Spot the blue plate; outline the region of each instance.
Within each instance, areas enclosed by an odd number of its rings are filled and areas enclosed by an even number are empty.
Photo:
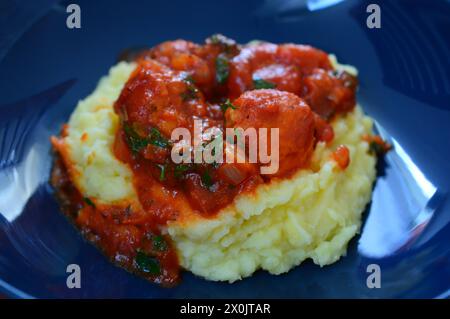
[[[264,297],[285,298],[348,297],[352,298],[405,297],[448,297],[450,293],[450,203],[446,192],[450,189],[450,1],[378,1],[381,11],[381,28],[368,29],[366,8],[370,2],[328,0],[206,1],[76,1],[81,7],[81,29],[66,28],[66,7],[71,1],[2,1],[0,20],[0,289],[10,297],[70,298],[75,297],[141,297],[145,298],[184,297]],[[153,45],[168,39],[182,38],[200,42],[209,35],[218,31],[243,43],[253,39],[262,39],[274,42],[308,43],[336,54],[342,62],[355,65],[360,71],[359,100],[367,113],[375,119],[377,131],[394,145],[394,149],[379,165],[379,175],[360,236],[351,241],[347,255],[335,264],[322,268],[308,262],[279,277],[259,271],[252,277],[233,284],[209,282],[185,272],[181,285],[171,289],[164,289],[140,279],[109,263],[96,248],[85,242],[60,212],[47,181],[52,160],[49,139],[68,119],[78,100],[88,95],[124,48]],[[69,289],[66,285],[68,263],[81,266],[81,289]],[[381,270],[381,288],[371,288],[366,283],[374,263]]]

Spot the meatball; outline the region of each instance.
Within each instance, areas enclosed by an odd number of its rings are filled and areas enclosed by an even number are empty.
[[[176,70],[189,72],[196,84],[202,87],[210,85],[214,80],[214,71],[213,66],[210,61],[209,61],[203,57],[203,53],[204,49],[200,46],[191,42],[183,40],[177,40],[162,43],[151,50],[150,57]]]
[[[332,68],[326,53],[310,46],[289,44],[277,45],[269,43],[262,43],[248,46],[230,61],[230,77],[228,83],[229,94],[231,98],[235,98],[247,90],[262,87],[258,83],[263,83],[263,88],[267,88],[271,87],[297,94],[301,94],[302,83],[301,79],[305,74],[309,74],[314,68],[322,68],[328,70]]]
[[[335,113],[345,113],[352,110],[356,103],[356,89],[358,83],[356,77],[344,71],[345,72],[326,71],[322,69],[314,69],[312,73],[305,77],[304,82],[303,91],[301,95],[314,111],[322,117],[329,120]]]
[[[206,117],[208,110],[202,94],[193,84],[186,80],[183,72],[172,71],[165,66],[153,60],[142,60],[125,85],[119,97],[114,105],[115,112],[119,115],[125,132],[128,138],[129,144],[135,144],[134,150],[142,153],[145,157],[156,162],[163,162],[169,153],[167,147],[163,147],[174,129],[178,127],[192,128],[195,117]],[[153,138],[152,142],[142,146],[143,141],[148,141],[149,138]]]
[[[140,58],[147,59],[153,59],[177,71],[184,71],[188,73],[193,81],[205,95],[208,99],[224,93],[224,91],[217,81],[216,70],[216,63],[219,56],[227,60],[231,57],[238,53],[238,46],[234,41],[221,35],[214,35],[207,39],[205,45],[199,45],[188,41],[182,40],[168,41],[158,45],[152,49],[143,53]]]
[[[279,170],[272,176],[283,176],[288,174],[298,168],[305,167],[308,163],[313,150],[315,139],[315,121],[314,114],[306,103],[300,98],[294,94],[288,92],[271,89],[260,89],[246,92],[233,102],[235,109],[229,108],[226,112],[226,123],[228,127],[247,129],[252,127],[256,129],[263,128],[279,128]],[[270,150],[270,145],[268,145],[268,150]],[[268,141],[270,144],[270,137]]]

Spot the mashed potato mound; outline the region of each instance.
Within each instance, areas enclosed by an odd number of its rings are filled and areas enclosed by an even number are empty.
[[[178,220],[169,224],[166,230],[175,243],[181,266],[206,279],[232,282],[251,275],[256,270],[262,268],[273,274],[282,274],[309,257],[320,266],[333,263],[345,254],[347,243],[359,231],[362,213],[371,196],[372,184],[375,178],[375,157],[369,154],[367,142],[362,140],[362,135],[371,133],[372,121],[362,113],[359,106],[354,111],[338,118],[332,123],[336,138],[328,145],[319,142],[314,152],[311,170],[302,170],[289,179],[273,180],[268,184],[260,185],[254,193],[238,195],[233,203],[218,213],[215,218],[204,218],[190,211],[183,212]],[[132,202],[138,206],[136,193],[132,184],[132,173],[129,168],[114,157],[112,150],[118,119],[112,107],[135,64],[121,62],[110,70],[109,76],[102,79],[97,88],[91,95],[79,103],[69,121],[68,134],[64,139],[67,152],[65,160],[69,165],[72,179],[82,194],[102,203]],[[331,158],[331,154],[341,143],[350,149],[350,165],[343,171]]]
[[[64,141],[69,154],[72,180],[84,196],[96,198],[99,202],[114,203],[137,198],[132,185],[132,173],[128,166],[116,159],[112,151],[116,131],[119,124],[119,119],[113,110],[113,106],[130,74],[135,68],[134,64],[122,62],[111,69],[109,75],[101,79],[95,91],[85,99],[79,102],[68,123],[68,134]]]

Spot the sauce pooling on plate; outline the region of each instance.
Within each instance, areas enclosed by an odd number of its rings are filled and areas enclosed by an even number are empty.
[[[52,181],[66,209],[90,240],[96,243],[114,262],[155,282],[168,286],[175,284],[180,279],[177,255],[169,237],[161,233],[161,229],[185,210],[191,210],[203,217],[214,218],[219,211],[232,203],[237,195],[251,192],[260,184],[269,183],[273,179],[289,178],[300,169],[308,168],[313,151],[319,141],[330,142],[334,136],[330,121],[335,115],[351,111],[355,105],[356,78],[348,73],[334,70],[326,53],[310,46],[289,44],[254,43],[242,46],[221,35],[209,37],[202,45],[183,40],[169,41],[137,54],[135,60],[137,66],[130,76],[114,105],[114,109],[120,120],[113,148],[116,158],[128,165],[133,173],[133,184],[137,194],[139,205],[97,205],[82,196],[70,182],[64,162],[57,159],[53,170]],[[251,163],[247,161],[230,163],[174,163],[170,152],[176,141],[171,140],[171,132],[177,128],[185,128],[194,135],[194,125],[200,119],[204,130],[217,127],[222,133],[226,128],[279,128],[279,170],[273,175],[260,175],[261,162]],[[341,149],[336,157],[342,169],[346,168],[346,149]],[[249,154],[236,154],[232,146],[224,141],[223,152],[246,158]],[[60,153],[64,152],[57,139],[53,139],[54,148]]]

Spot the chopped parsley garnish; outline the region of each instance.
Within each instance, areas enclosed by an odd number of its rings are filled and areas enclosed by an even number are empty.
[[[187,84],[187,88],[186,91],[181,94],[181,96],[184,101],[192,100],[197,98],[198,89],[195,86],[195,82],[191,75],[190,74],[186,74],[183,79],[183,81]]]
[[[216,69],[216,79],[219,84],[224,84],[228,78],[229,74],[229,63],[228,59],[224,54],[220,54],[217,58],[215,63]]]
[[[154,275],[157,275],[161,273],[160,265],[158,260],[156,258],[149,256],[143,252],[138,250],[135,260],[137,266],[140,271]]]
[[[158,129],[153,127],[151,130],[150,134],[149,143],[150,144],[163,148],[166,148],[170,146],[170,141],[161,135],[161,134]]]
[[[137,153],[148,145],[148,141],[147,138],[144,138],[138,135],[136,131],[128,124],[124,122],[123,127],[126,137],[127,142],[133,153]]]
[[[152,242],[153,240],[153,248],[158,251],[165,251],[168,249],[168,245],[163,236],[159,235],[156,235],[158,236],[153,237]]]
[[[149,137],[142,137],[128,124],[124,122],[123,127],[126,137],[127,142],[129,146],[134,154],[138,153],[141,149],[145,148],[147,145],[151,144],[162,148],[166,148],[170,146],[170,141],[161,135],[161,134],[157,128],[152,128]]]
[[[253,79],[253,81],[254,89],[258,90],[259,89],[271,89],[276,87],[276,85],[270,82],[266,81],[262,79]]]
[[[198,89],[192,85],[188,85],[186,91],[181,94],[183,101],[187,101],[196,99],[197,97]]]
[[[210,189],[213,184],[213,181],[211,176],[207,170],[206,171],[205,170],[201,176],[201,181],[204,187]]]
[[[189,84],[195,84],[195,82],[193,78],[192,79],[192,75],[188,74],[184,77],[184,79],[183,80]]]
[[[227,99],[224,103],[220,105],[222,111],[225,113],[228,108],[230,108],[234,110],[238,109],[237,108],[236,106],[231,103],[229,99]]]
[[[184,173],[189,170],[190,166],[186,164],[179,164],[175,166],[174,171],[174,176],[177,178],[182,178],[184,177]]]
[[[160,170],[160,174],[159,179],[160,181],[164,181],[165,179],[167,165],[165,164],[157,164],[157,166]]]
[[[86,197],[83,198],[83,199],[85,203],[94,208],[96,207],[92,200],[90,198]]]

